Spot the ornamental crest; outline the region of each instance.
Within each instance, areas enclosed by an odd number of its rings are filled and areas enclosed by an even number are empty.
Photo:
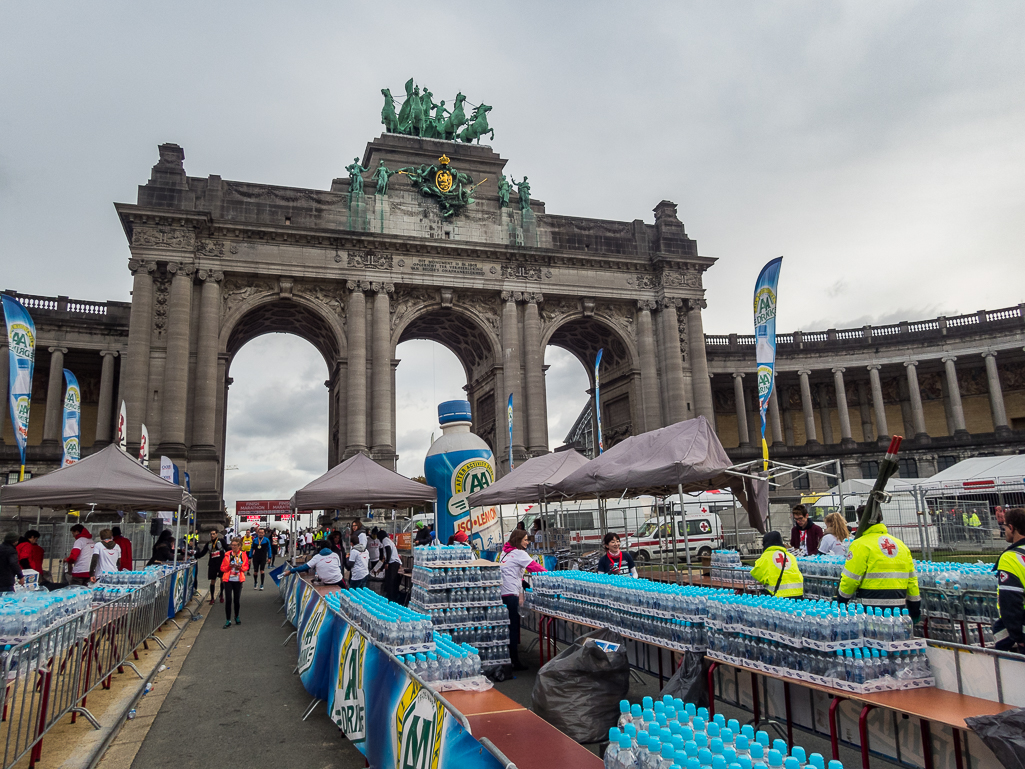
[[[450,159],[443,154],[436,164],[405,167],[397,172],[407,176],[412,186],[426,197],[434,198],[438,201],[443,217],[450,218],[475,201],[470,195],[486,178],[475,184],[471,176],[461,172],[450,165]]]

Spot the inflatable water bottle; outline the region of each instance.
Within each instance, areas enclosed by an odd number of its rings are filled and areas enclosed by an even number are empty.
[[[492,507],[469,509],[466,499],[470,494],[485,488],[494,481],[495,471],[493,454],[486,442],[471,432],[472,418],[470,403],[464,400],[442,402],[437,409],[443,433],[432,445],[425,459],[425,475],[427,482],[437,490],[436,534],[439,541],[444,545],[456,531],[463,530],[479,549],[494,549],[501,546],[501,533],[496,509]]]

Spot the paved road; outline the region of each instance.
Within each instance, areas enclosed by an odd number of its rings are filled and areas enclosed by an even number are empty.
[[[294,639],[284,648],[281,643],[293,629],[289,624],[283,628],[277,589],[268,577],[265,591],[254,591],[251,580],[244,589],[242,599],[242,625],[223,630],[223,606],[204,604],[203,611],[212,610],[132,765],[132,769],[179,769],[198,765],[215,769],[327,769],[364,768],[365,760],[328,719],[323,704],[303,723],[300,716],[311,700],[293,670],[297,659]]]

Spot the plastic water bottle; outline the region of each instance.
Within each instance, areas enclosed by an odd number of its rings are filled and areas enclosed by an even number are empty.
[[[794,746],[791,751],[791,756],[798,760],[798,766],[803,767],[807,764],[806,752],[804,748],[799,746]]]
[[[642,718],[642,710],[640,704],[633,704],[631,707],[631,719],[634,726],[639,732],[644,729],[644,722]]]
[[[618,727],[613,727],[609,729],[609,744],[605,752],[603,759],[606,769],[613,769],[621,765],[617,763],[617,758],[620,748],[620,741],[623,735]]]
[[[620,701],[620,716],[618,720],[617,726],[621,728],[628,723],[632,723],[631,709],[629,701],[624,699]],[[617,745],[617,751],[618,749],[618,743]]]
[[[808,758],[808,764],[816,769],[825,769],[824,759],[822,755],[816,752],[811,754]]]
[[[775,749],[770,749],[768,752],[768,766],[772,769],[781,769],[783,766],[783,757],[780,751]]]
[[[628,735],[623,735],[620,739],[619,744],[619,748],[614,757],[614,764],[605,763],[609,769],[636,769],[637,763],[636,754],[632,746],[631,739]]]

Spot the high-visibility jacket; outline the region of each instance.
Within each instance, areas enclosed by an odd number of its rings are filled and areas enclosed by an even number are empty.
[[[841,573],[839,599],[845,602],[856,596],[863,605],[896,608],[908,608],[910,615],[916,620],[920,614],[920,594],[918,581],[911,552],[902,541],[888,534],[886,526],[880,522],[867,528],[864,534],[852,542],[847,555],[847,561]]]
[[[962,515],[962,521],[963,525],[967,527],[969,524],[969,516],[967,512],[963,512]]]
[[[981,527],[981,521],[977,513],[973,512],[969,520],[968,525],[974,528]]]
[[[247,552],[251,550],[253,539],[250,535],[247,535],[242,538],[241,546],[242,552]]]
[[[796,557],[788,553],[784,548],[777,546],[771,546],[764,551],[757,561],[751,573],[752,578],[766,586],[769,593],[781,597],[803,597],[803,577],[798,566]]]
[[[1025,631],[1022,626],[1025,621],[1025,540],[1020,540],[1007,548],[1001,555],[996,565],[998,580],[998,602],[999,618],[993,625],[995,647],[1004,650],[1012,649],[1016,646],[1025,646]]]

